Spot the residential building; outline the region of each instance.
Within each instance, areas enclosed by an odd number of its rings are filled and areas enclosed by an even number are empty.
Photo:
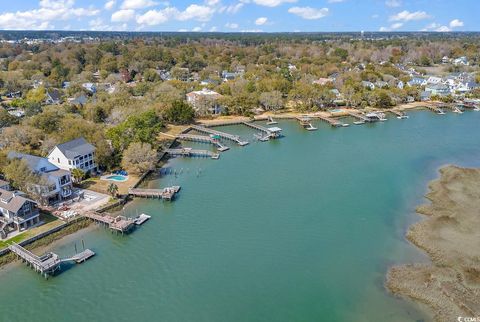
[[[427,91],[431,92],[431,95],[444,96],[451,94],[450,88],[446,85],[442,84],[435,84],[431,85],[427,85],[425,89],[425,91]]]
[[[25,197],[24,193],[16,191],[9,191],[4,189],[0,189],[0,238],[6,238],[10,230],[13,229],[19,231],[26,229],[40,222],[39,213],[37,203],[32,200]]]
[[[50,89],[48,90],[47,90],[45,103],[49,105],[57,105],[61,103],[61,94],[59,90],[57,89]]]
[[[442,78],[441,77],[433,76],[429,76],[427,80],[427,84],[438,84],[442,82]]]
[[[427,84],[426,80],[420,77],[413,77],[409,82],[408,80],[407,85],[410,86],[423,86]]]
[[[82,87],[85,89],[89,92],[93,94],[97,92],[97,88],[95,84],[94,83],[86,82],[88,83],[84,83],[83,82]]]
[[[77,97],[73,97],[68,99],[68,103],[72,104],[73,105],[79,106],[83,106],[87,103],[88,99],[85,94],[81,93],[83,94],[78,95]]]
[[[463,56],[458,58],[457,58],[453,60],[453,64],[457,66],[462,65],[466,66],[470,64],[469,63],[467,57]]]
[[[200,91],[195,91],[191,92],[186,95],[188,104],[191,104],[195,111],[199,115],[217,115],[221,113],[221,107],[218,100],[222,95],[214,91],[205,88]]]
[[[373,90],[375,89],[375,84],[369,81],[362,81],[362,86],[366,88],[370,88],[368,89]]]
[[[69,198],[72,196],[73,190],[70,171],[61,169],[50,162],[46,158],[15,152],[11,152],[7,155],[9,159],[20,159],[25,161],[29,167],[31,171],[39,175],[41,179],[40,182],[31,183],[28,189],[27,193],[37,196],[35,197],[44,204],[52,204]]]
[[[67,170],[80,169],[85,172],[97,171],[97,166],[95,160],[95,147],[89,143],[82,137],[55,146],[49,154],[48,159],[52,164],[61,169]]]

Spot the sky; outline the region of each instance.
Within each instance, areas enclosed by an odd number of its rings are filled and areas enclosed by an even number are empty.
[[[0,0],[0,29],[45,30],[158,31],[248,32],[316,32],[347,31],[480,31],[480,20],[475,17],[480,11],[480,0],[279,0],[26,0],[14,1]]]

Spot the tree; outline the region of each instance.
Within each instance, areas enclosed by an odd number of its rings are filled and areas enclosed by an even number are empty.
[[[41,177],[33,172],[26,161],[22,159],[15,158],[15,159],[10,160],[8,164],[3,170],[5,177],[12,183],[14,187],[25,192],[28,191],[33,191],[32,188],[33,186],[41,183],[42,181]]]
[[[181,100],[176,100],[164,111],[163,116],[165,120],[171,123],[176,124],[188,124],[193,122],[194,120],[195,113],[194,109],[190,105],[185,102]]]
[[[80,182],[84,179],[85,175],[85,172],[78,168],[76,168],[72,170],[71,173],[73,177],[75,182]]]
[[[116,126],[109,128],[106,133],[107,136],[112,142],[113,147],[118,151],[122,151],[133,142],[153,143],[163,126],[162,122],[154,110],[141,113],[129,116],[124,122]]]
[[[37,103],[41,103],[45,100],[46,96],[46,89],[42,86],[35,89],[33,89],[29,91],[26,95],[26,99],[29,101],[31,101]]]
[[[0,111],[0,128],[7,127],[18,122],[17,118],[9,114],[5,109],[1,108]]]
[[[115,198],[117,196],[118,192],[118,186],[114,183],[110,183],[107,189],[108,193],[109,193]]]
[[[122,163],[122,167],[126,169],[130,172],[137,174],[142,174],[146,172],[154,169],[156,164],[158,160],[158,156],[156,151],[152,148],[150,144],[146,143],[135,142],[130,144],[123,154]]]
[[[284,104],[283,100],[282,93],[278,91],[272,91],[270,92],[264,92],[261,94],[259,99],[261,104],[263,105],[266,110],[278,110],[283,108]]]

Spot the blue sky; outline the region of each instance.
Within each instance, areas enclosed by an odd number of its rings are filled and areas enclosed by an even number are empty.
[[[420,31],[480,31],[480,20],[474,17],[480,12],[480,1],[476,0],[289,0],[30,0],[12,1],[0,0],[0,29],[44,29],[67,30],[116,30],[139,31],[219,31],[228,32],[263,31],[267,32],[294,31],[316,32],[329,31]]]

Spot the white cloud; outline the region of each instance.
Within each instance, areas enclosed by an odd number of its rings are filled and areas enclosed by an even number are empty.
[[[397,14],[390,17],[390,21],[407,21],[422,20],[430,18],[430,14],[429,16],[425,11],[421,11],[411,12],[405,10]]]
[[[216,32],[217,31],[217,27],[216,26],[212,26],[209,30],[211,32]]]
[[[330,9],[326,8],[322,8],[302,7],[293,7],[288,10],[288,12],[296,15],[299,16],[304,19],[313,20],[322,18],[328,15]]]
[[[142,9],[150,7],[158,4],[157,2],[150,0],[124,0],[124,1],[121,6],[122,9]]]
[[[386,32],[399,29],[400,28],[404,25],[402,22],[396,22],[398,23],[394,23],[388,27],[381,27],[379,30],[379,31],[384,32]]]
[[[111,21],[114,22],[125,22],[133,20],[135,17],[135,10],[131,9],[123,9],[115,12],[111,15]]]
[[[258,5],[270,7],[276,7],[282,4],[287,3],[295,3],[298,1],[296,0],[253,0],[254,3]]]
[[[400,7],[402,4],[403,3],[399,0],[386,0],[385,3],[386,6],[388,7],[392,7],[392,8],[396,7]]]
[[[255,22],[256,25],[263,25],[267,23],[268,22],[268,18],[266,17],[260,17],[256,19]]]
[[[101,11],[92,7],[86,8],[78,7],[74,7],[75,0],[41,0],[39,3],[39,8],[25,11],[7,12],[0,13],[0,29],[34,29],[36,30],[51,29],[55,28],[52,22],[57,20],[66,21],[72,19],[98,15]]]
[[[464,22],[458,19],[456,19],[452,20],[449,24],[450,28],[455,28],[462,27],[464,26]]]
[[[116,1],[114,0],[109,0],[111,1],[107,1],[104,6],[105,9],[108,10],[112,10],[116,3]]]
[[[340,3],[346,1],[344,0],[329,0],[326,2],[331,3]]]
[[[227,28],[232,29],[236,29],[240,26],[236,23],[226,23],[225,26]]]
[[[199,32],[203,29],[202,28],[198,26],[196,27],[195,27],[191,30],[194,32]]]
[[[435,31],[440,32],[449,32],[452,30],[448,27],[446,26],[442,26],[436,29],[435,30]]]
[[[224,9],[227,13],[234,14],[238,12],[242,7],[243,9],[244,3],[242,2],[241,2],[234,4],[230,5]]]
[[[162,24],[167,22],[178,14],[178,9],[172,7],[168,7],[161,10],[150,10],[143,14],[136,17],[136,22],[139,24],[143,24],[152,26]]]
[[[215,9],[208,6],[199,5],[195,4],[192,4],[189,6],[183,11],[179,13],[177,19],[181,21],[190,20],[192,19],[200,21],[209,21],[213,15],[215,11]]]

